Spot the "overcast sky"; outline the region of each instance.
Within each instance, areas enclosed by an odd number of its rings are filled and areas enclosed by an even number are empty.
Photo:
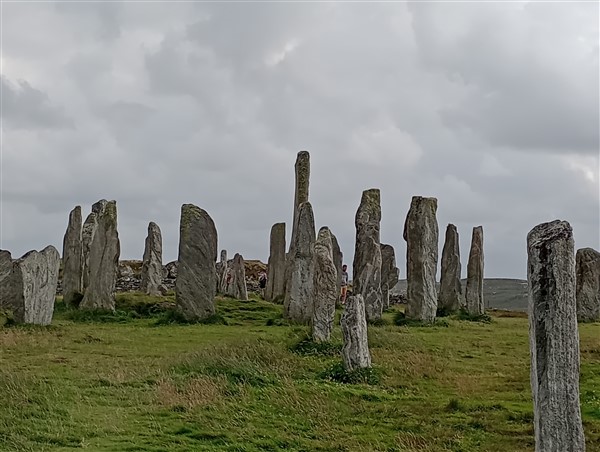
[[[300,149],[311,153],[311,196],[317,227],[327,224],[338,237],[347,262],[351,264],[354,248],[354,217],[363,190],[374,187],[382,190],[381,242],[394,245],[402,278],[406,275],[403,225],[412,195],[437,196],[441,251],[446,225],[453,222],[459,229],[464,275],[473,225],[484,225],[485,277],[526,277],[526,234],[536,224],[558,218],[571,222],[577,247],[600,248],[599,131],[599,3],[225,3],[61,3],[2,3],[2,125],[1,248],[11,250],[14,258],[52,243],[60,251],[70,209],[81,204],[84,218],[98,199],[117,199],[121,259],[141,259],[149,220],[162,228],[165,262],[177,259],[180,204],[193,203],[207,210],[217,225],[220,248],[266,262],[271,224],[285,220],[290,236],[294,183],[294,161]]]

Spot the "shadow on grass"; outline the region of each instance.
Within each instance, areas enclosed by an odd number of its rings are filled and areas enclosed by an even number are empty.
[[[399,326],[416,327],[449,327],[449,323],[444,319],[436,319],[432,322],[425,322],[417,320],[406,318],[405,312],[398,311],[395,315],[393,320],[395,325]]]
[[[306,336],[298,342],[291,345],[289,348],[292,352],[299,355],[320,356],[339,356],[342,348],[342,344],[335,342],[314,342],[311,337]]]
[[[358,384],[379,385],[381,373],[378,369],[372,367],[366,368],[361,368],[351,371],[347,371],[344,367],[342,363],[336,363],[321,373],[320,377],[327,380],[347,384]]]

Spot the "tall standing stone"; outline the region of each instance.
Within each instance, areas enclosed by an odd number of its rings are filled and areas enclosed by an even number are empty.
[[[80,301],[82,296],[82,273],[83,269],[82,260],[82,215],[80,206],[76,206],[70,213],[67,229],[63,241],[63,273],[62,282],[63,300],[66,305],[73,305],[76,301]]]
[[[320,342],[329,341],[332,333],[335,314],[335,307],[339,296],[339,292],[337,284],[337,271],[333,255],[333,248],[330,230],[326,227],[322,227],[319,232],[314,245],[313,282],[313,291],[312,296],[314,307],[312,322],[312,337],[315,342]]]
[[[248,300],[247,287],[245,277],[245,266],[243,257],[238,252],[234,256],[231,267],[227,269],[231,275],[231,279],[228,285],[227,294],[239,300]]]
[[[399,279],[399,270],[396,266],[395,253],[393,246],[388,244],[381,244],[381,254],[382,258],[381,277],[382,305],[384,310],[389,308],[390,304],[390,292],[397,283]]]
[[[60,254],[53,246],[49,246],[40,251],[31,251],[13,262],[13,274],[10,278],[11,284],[11,304],[15,322],[21,324],[49,325],[52,320],[60,263]]]
[[[87,217],[82,228],[82,291],[84,294],[90,282],[90,274],[89,259],[91,246],[94,235],[98,224],[95,212],[91,212]]]
[[[313,211],[310,202],[300,204],[298,218],[297,233],[292,247],[293,253],[288,256],[289,279],[286,285],[286,291],[284,303],[284,317],[292,322],[303,323],[311,323],[313,312],[312,294],[313,274],[313,250],[315,239],[315,228]]]
[[[535,452],[585,452],[585,442],[579,402],[579,370],[580,364],[575,293],[575,269],[574,244],[571,226],[565,221],[557,220],[541,224],[532,229],[527,236],[528,258],[529,333],[531,356],[531,382],[534,410]]]
[[[13,267],[13,260],[10,252],[5,250],[0,250],[0,309],[6,308],[10,308],[11,304],[13,284],[12,285]]]
[[[220,261],[216,264],[217,284],[217,292],[225,295],[227,281],[228,263],[227,250],[221,250],[220,255]]]
[[[343,255],[337,239],[335,235],[330,231],[332,243],[333,257],[334,263],[336,267],[337,275],[337,287],[338,299],[340,294],[342,281],[342,275]]]
[[[297,155],[295,166],[295,184],[294,205],[292,231],[290,245],[290,253],[296,242],[296,235],[298,230],[299,210],[302,203],[308,202],[309,198],[310,161],[310,155],[308,151],[300,151]]]
[[[343,337],[342,357],[345,370],[352,371],[362,368],[366,368],[371,367],[371,358],[368,345],[367,324],[364,301],[361,293],[348,298],[340,321]]]
[[[438,298],[438,307],[448,313],[454,312],[460,309],[463,303],[461,277],[461,264],[460,259],[459,236],[456,226],[452,224],[448,224],[446,229],[444,246],[442,250],[440,288]]]
[[[217,233],[215,225],[212,219],[206,211],[192,204],[183,204],[181,210],[179,249],[178,260],[178,272],[175,286],[176,292],[176,301],[179,312],[189,321],[196,321],[205,319],[215,314],[214,300],[216,293],[216,284]]]
[[[483,229],[481,225],[473,228],[472,238],[467,269],[467,280],[465,293],[466,303],[466,307],[469,314],[476,315],[481,315],[485,313],[485,309],[483,295],[484,255],[483,248]]]
[[[406,318],[432,323],[435,319],[437,306],[436,276],[438,255],[438,226],[436,217],[437,209],[437,199],[417,196],[413,196],[408,214],[405,222],[403,236],[407,244],[407,297]]]
[[[150,295],[161,295],[159,287],[162,283],[163,277],[162,254],[162,237],[160,228],[156,223],[150,222],[148,226],[148,234],[145,241],[145,247],[143,256],[140,287],[140,291]]]
[[[89,258],[89,285],[86,289],[80,308],[87,309],[115,310],[115,289],[120,251],[120,245],[117,228],[117,210],[116,201],[102,200],[92,206],[92,210],[96,215],[97,224],[90,247]]]
[[[272,226],[270,236],[270,252],[268,262],[268,272],[266,289],[265,294],[265,299],[270,301],[279,300],[282,302],[285,294],[285,268],[286,264],[285,259],[285,223],[277,223]]]
[[[363,190],[361,201],[355,216],[356,237],[355,244],[355,251],[353,263],[353,294],[362,294],[365,305],[367,321],[375,321],[381,319],[383,308],[381,285],[381,269],[382,263],[380,243],[380,223],[381,219],[380,190],[376,189]]]
[[[577,316],[579,321],[586,322],[600,321],[600,253],[592,248],[584,248],[578,250],[576,254],[576,288]]]

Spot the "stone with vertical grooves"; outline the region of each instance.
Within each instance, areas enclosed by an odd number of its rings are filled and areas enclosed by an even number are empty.
[[[292,229],[290,245],[290,253],[295,243],[295,238],[297,233],[298,227],[299,209],[301,204],[309,200],[310,161],[310,155],[308,151],[301,151],[298,152],[295,164],[295,184],[294,205]]]
[[[322,227],[319,232],[314,245],[313,266],[313,291],[312,296],[314,307],[312,322],[312,337],[314,342],[322,342],[329,341],[332,333],[335,314],[335,308],[339,293],[337,282],[337,269],[334,261],[332,240],[330,230],[326,227]]]
[[[483,237],[483,229],[481,225],[473,228],[472,238],[467,269],[467,278],[465,294],[467,313],[474,315],[481,315],[485,313],[483,294],[484,264]]]
[[[160,228],[156,223],[150,222],[148,226],[148,233],[145,242],[145,246],[142,263],[140,291],[150,295],[161,295],[159,287],[162,283],[163,277],[162,254],[162,237]]]
[[[381,270],[382,305],[384,310],[389,308],[390,304],[390,291],[397,283],[399,279],[399,270],[396,266],[395,251],[392,245],[386,244],[381,244],[382,265]]]
[[[338,299],[341,292],[342,274],[343,258],[343,254],[340,247],[337,239],[335,235],[330,231],[332,243],[333,257],[334,263],[336,267],[337,275],[337,285]]]
[[[227,289],[227,294],[239,300],[248,300],[247,287],[245,277],[245,268],[243,256],[237,252],[234,256],[231,266],[228,270],[231,273],[232,277]]]
[[[285,286],[285,265],[286,267],[285,249],[286,245],[285,240],[285,223],[277,223],[272,226],[270,234],[270,252],[268,262],[268,272],[267,283],[265,293],[265,299],[269,301],[279,300],[282,303],[285,294],[284,290]]]
[[[208,318],[215,314],[214,300],[216,293],[217,230],[211,217],[206,211],[192,204],[183,204],[181,210],[179,247],[178,258],[178,272],[175,287],[177,309],[187,321],[198,321]]]
[[[221,294],[225,294],[226,282],[226,278],[228,269],[228,265],[227,250],[221,250],[220,255],[220,261],[216,264],[217,284],[217,292]]]
[[[571,226],[565,221],[557,220],[534,227],[527,236],[528,263],[529,335],[531,355],[531,382],[534,410],[535,452],[585,452],[585,442],[581,417],[579,397],[579,371],[580,363],[575,294],[575,267],[574,244]]]
[[[440,288],[438,298],[438,307],[448,313],[454,312],[460,309],[463,304],[463,300],[461,278],[461,264],[460,259],[459,236],[456,226],[452,224],[448,224],[446,229],[444,246],[442,250]]]
[[[97,226],[97,222],[96,213],[92,212],[87,216],[82,228],[82,292],[84,293],[89,285],[90,275],[89,263],[90,249],[91,245]]]
[[[365,305],[367,321],[371,322],[381,319],[383,308],[381,285],[381,271],[382,263],[380,243],[380,224],[381,218],[380,189],[370,189],[363,191],[360,204],[355,215],[356,238],[355,243],[355,251],[353,263],[353,294],[362,294]]]
[[[66,305],[71,305],[80,300],[83,292],[82,288],[83,268],[82,261],[83,257],[82,250],[82,215],[80,206],[76,206],[70,213],[67,229],[63,241],[63,269],[62,284],[63,300]]]
[[[584,248],[578,250],[576,254],[576,290],[577,312],[578,320],[582,322],[587,322],[600,321],[600,253],[592,248]]]
[[[9,308],[11,307],[11,300],[13,296],[12,292],[13,286],[12,282],[13,272],[13,260],[10,252],[6,250],[0,250],[0,309]]]
[[[406,317],[428,323],[435,322],[437,307],[437,297],[436,278],[438,254],[438,226],[436,217],[437,207],[437,198],[413,196],[408,214],[405,222],[403,236],[407,244],[407,298]]]
[[[346,371],[354,371],[358,369],[371,367],[371,357],[368,344],[367,327],[367,323],[364,300],[361,294],[348,297],[340,320],[343,337],[343,343],[342,352],[343,364]]]

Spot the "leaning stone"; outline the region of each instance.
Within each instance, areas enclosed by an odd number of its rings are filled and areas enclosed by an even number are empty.
[[[286,288],[283,313],[285,318],[293,322],[307,324],[311,322],[313,313],[312,293],[313,275],[313,250],[315,239],[315,231],[313,211],[310,202],[306,202],[300,205],[298,217],[298,228],[294,244],[292,244],[293,254],[289,256],[289,278]]]
[[[578,320],[582,322],[587,322],[600,321],[600,253],[592,248],[584,248],[578,250],[576,254],[576,289],[577,311]]]
[[[91,244],[97,227],[97,222],[96,213],[91,212],[86,219],[82,228],[82,292],[85,293],[85,291],[89,285],[90,275],[89,260]]]
[[[364,301],[362,295],[358,294],[348,298],[345,305],[344,311],[341,317],[341,326],[343,337],[343,345],[342,352],[343,364],[346,371],[353,371],[358,369],[371,367],[371,358],[368,345],[367,324]]]
[[[567,221],[556,221],[541,224],[532,229],[527,236],[528,256],[529,333],[531,356],[531,382],[534,410],[535,450],[539,452],[585,452],[585,442],[580,409],[579,379],[580,357],[576,312],[574,243],[571,227]]]
[[[96,215],[97,226],[90,246],[89,257],[89,285],[86,289],[83,299],[80,304],[80,308],[89,310],[98,309],[115,311],[115,288],[120,252],[120,245],[117,228],[117,210],[116,201],[101,200],[91,208]]]
[[[285,223],[277,223],[272,226],[270,236],[270,252],[268,262],[268,270],[267,283],[265,293],[265,299],[269,301],[279,300],[282,302],[285,294],[285,244]]]
[[[466,307],[469,314],[476,315],[481,315],[485,313],[483,294],[484,257],[483,246],[483,226],[473,227],[472,239],[467,269],[467,278],[465,294],[466,302]]]
[[[228,270],[231,275],[230,281],[228,285],[227,294],[239,300],[248,300],[248,297],[245,274],[245,266],[243,256],[237,253],[234,256],[232,264]]]
[[[405,222],[403,236],[407,244],[407,297],[406,318],[431,323],[435,321],[437,306],[437,297],[436,278],[438,254],[438,226],[436,217],[437,207],[437,199],[417,196],[413,196],[408,214]]]
[[[159,287],[162,283],[163,277],[162,254],[162,237],[160,228],[156,223],[150,222],[148,226],[148,234],[145,241],[145,247],[143,257],[141,274],[140,291],[150,295],[162,295]]]
[[[390,304],[390,292],[397,283],[399,279],[399,270],[396,266],[395,251],[392,245],[384,244],[380,244],[382,260],[381,275],[382,305],[384,310],[389,308]]]
[[[216,264],[217,284],[217,292],[223,294],[225,293],[226,282],[226,278],[228,267],[227,250],[221,250],[220,255],[220,261]]]
[[[320,230],[314,246],[313,281],[313,290],[312,297],[314,305],[314,309],[312,319],[312,337],[315,342],[320,342],[329,341],[332,333],[335,313],[335,308],[339,293],[337,283],[337,270],[333,258],[333,249],[330,231],[327,227],[322,227]]]
[[[183,204],[181,210],[179,250],[176,285],[176,302],[180,313],[189,321],[200,321],[215,314],[214,300],[216,293],[217,232],[213,220],[206,211],[192,204]]]
[[[460,259],[459,236],[456,226],[452,224],[448,224],[446,229],[444,246],[442,250],[440,288],[438,298],[438,307],[449,313],[459,310],[463,304],[461,277],[461,264]]]
[[[70,212],[68,226],[63,241],[63,269],[62,284],[63,300],[66,305],[73,305],[76,301],[80,301],[82,296],[82,273],[83,269],[82,260],[82,220],[81,207],[77,206]]]

